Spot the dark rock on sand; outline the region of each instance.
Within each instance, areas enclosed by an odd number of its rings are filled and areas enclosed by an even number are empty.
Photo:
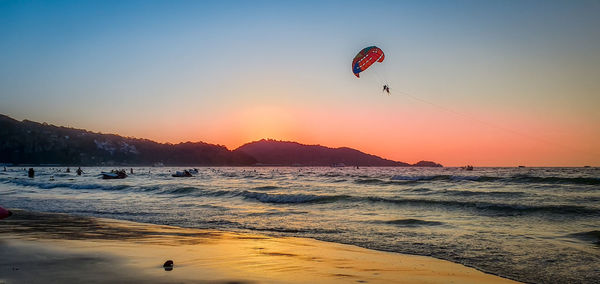
[[[169,271],[173,270],[173,268],[174,264],[172,260],[168,260],[163,264],[163,269],[164,267],[165,271]]]

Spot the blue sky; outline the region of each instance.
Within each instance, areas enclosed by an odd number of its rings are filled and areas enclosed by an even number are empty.
[[[420,124],[419,131],[440,135],[420,135],[429,139],[445,140],[450,134],[439,128],[450,119],[458,134],[477,137],[487,126],[465,128],[469,122],[399,94],[405,92],[450,109],[520,132],[534,132],[546,140],[559,140],[586,153],[595,153],[600,132],[593,125],[599,125],[600,57],[600,1],[0,1],[0,112],[14,117],[171,142],[199,140],[235,147],[249,139],[262,138],[240,133],[247,129],[266,129],[261,135],[284,140],[303,139],[307,142],[354,147],[401,160],[411,152],[435,158],[450,150],[458,152],[448,163],[460,163],[461,158],[478,161],[483,153],[470,153],[471,143],[452,148],[430,145],[431,150],[414,148],[424,143],[417,139],[405,145],[406,136],[388,135],[395,129],[418,136],[415,129],[403,125],[406,118],[399,115],[439,117]],[[376,44],[386,52],[386,61],[375,70],[397,92],[389,98],[380,98],[381,81],[371,73],[358,80],[350,72],[350,62],[359,49]],[[329,112],[332,116],[344,118],[361,115],[363,119],[344,124],[343,120],[323,126],[307,125],[315,121],[287,118],[288,124],[270,132],[263,119],[251,125],[230,121],[246,111],[256,116],[270,112],[270,119],[277,120],[276,114],[287,113],[297,117]],[[393,150],[393,142],[380,149],[351,136],[377,135],[360,129],[368,128],[369,118],[383,113],[391,125],[372,140],[390,139],[403,147]],[[563,163],[596,162],[600,157],[580,157]],[[491,140],[511,139],[510,134],[496,131]],[[547,164],[541,152],[530,163]],[[502,164],[505,160],[486,160],[481,163]],[[370,122],[374,125],[386,120],[379,116]],[[583,131],[570,133],[579,125]],[[336,141],[335,136],[348,138]]]

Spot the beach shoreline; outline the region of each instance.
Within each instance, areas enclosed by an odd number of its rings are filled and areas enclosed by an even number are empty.
[[[51,280],[63,283],[85,282],[89,283],[124,282],[174,283],[377,283],[513,283],[517,282],[454,263],[429,257],[370,250],[354,246],[293,237],[273,237],[264,235],[210,230],[192,229],[55,213],[42,213],[11,209],[16,214],[0,223],[0,283],[39,283]],[[166,260],[173,260],[175,264],[173,271],[165,271],[162,266]]]

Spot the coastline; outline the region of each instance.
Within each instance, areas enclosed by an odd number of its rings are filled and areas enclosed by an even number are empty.
[[[354,246],[293,237],[276,237],[254,234],[184,228],[54,213],[42,213],[11,209],[13,216],[0,221],[0,283],[42,283],[51,279],[56,282],[67,283],[85,282],[90,283],[127,282],[170,283],[378,283],[519,283],[514,281],[489,274],[458,264],[429,257],[370,250]],[[161,265],[167,260],[173,260],[175,264],[173,271],[165,271]]]

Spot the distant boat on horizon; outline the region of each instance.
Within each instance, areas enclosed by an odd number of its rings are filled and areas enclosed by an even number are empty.
[[[521,165],[519,165],[518,168],[525,168],[525,166]]]

